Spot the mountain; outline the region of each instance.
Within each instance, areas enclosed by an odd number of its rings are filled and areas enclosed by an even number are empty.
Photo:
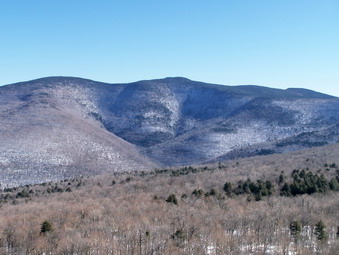
[[[57,180],[82,175],[91,175],[109,172],[148,169],[158,166],[141,154],[137,147],[109,132],[93,117],[97,107],[97,101],[90,87],[86,85],[88,81],[77,79],[60,79],[54,78],[0,87],[0,134],[1,138],[0,161],[0,181],[3,186],[8,184],[13,185],[39,182],[44,181]]]
[[[227,86],[198,82],[179,77],[135,82],[126,84],[108,84],[85,79],[69,77],[49,77],[31,81],[18,83],[0,87],[0,178],[2,185],[13,185],[60,179],[78,175],[91,175],[110,172],[147,169],[163,166],[185,165],[258,155],[278,153],[339,142],[338,126],[339,120],[339,98],[304,89],[291,89],[283,90],[257,86]]]

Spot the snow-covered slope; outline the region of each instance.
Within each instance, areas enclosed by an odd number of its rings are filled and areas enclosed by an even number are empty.
[[[256,86],[223,86],[192,81],[184,78],[170,78],[123,84],[108,84],[78,78],[62,77],[52,77],[0,87],[0,180],[3,184],[14,183],[28,183],[65,178],[71,176],[137,169],[153,168],[159,165],[168,166],[175,165],[194,164],[226,158],[245,157],[250,155],[289,151],[319,145],[338,142],[339,102],[338,98],[303,89],[292,89],[282,90]]]
[[[157,167],[154,163],[146,157],[140,154],[138,148],[106,130],[101,123],[95,117],[98,111],[96,97],[92,89],[84,84],[80,84],[73,80],[59,82],[52,79],[46,84],[44,80],[38,81],[31,84],[19,84],[0,88],[0,135],[1,139],[0,150],[0,182],[1,186],[32,183],[69,178],[81,175],[91,175],[111,172],[147,169]]]

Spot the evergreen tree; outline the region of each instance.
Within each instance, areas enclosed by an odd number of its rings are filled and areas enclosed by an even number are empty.
[[[323,241],[327,239],[327,234],[325,228],[325,223],[324,225],[323,221],[319,221],[315,226],[315,228],[314,233],[317,238],[319,241]]]
[[[302,227],[301,229],[301,223],[298,221],[292,221],[290,224],[289,228],[290,230],[290,235],[294,238],[295,242],[297,241],[300,236],[301,231]]]
[[[291,192],[290,187],[288,183],[285,183],[281,189],[280,195],[281,194],[283,196],[291,196]]]
[[[227,193],[231,193],[232,189],[232,184],[230,182],[226,182],[224,185],[223,190]]]
[[[278,184],[280,185],[284,183],[285,179],[284,172],[282,171],[278,179]]]
[[[203,190],[199,189],[200,190],[196,190],[196,189],[191,193],[198,198],[199,198],[204,194]]]
[[[255,193],[255,201],[259,201],[262,200],[262,194],[260,190],[256,195]]]
[[[41,230],[39,231],[43,234],[45,234],[45,233],[53,231],[53,227],[51,223],[49,221],[45,220],[41,225]]]
[[[330,182],[329,181],[329,186],[331,190],[336,191],[338,191],[339,190],[339,186],[336,180],[337,179],[332,178]]]
[[[178,201],[175,194],[171,194],[166,200],[166,202],[175,204],[176,206],[178,203]]]

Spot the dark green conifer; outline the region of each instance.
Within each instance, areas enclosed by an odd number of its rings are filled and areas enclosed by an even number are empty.
[[[53,227],[51,223],[49,221],[45,220],[41,225],[41,230],[39,231],[43,234],[45,234],[45,233],[53,231]]]
[[[325,225],[321,219],[315,226],[315,228],[314,233],[318,240],[321,241],[325,241],[327,239],[327,235],[325,227]]]
[[[178,203],[178,201],[175,194],[171,194],[166,200],[166,202],[175,204],[176,206]]]
[[[293,221],[291,222],[289,227],[291,236],[294,238],[295,242],[297,241],[300,236],[302,227],[301,228],[301,223],[298,221]]]

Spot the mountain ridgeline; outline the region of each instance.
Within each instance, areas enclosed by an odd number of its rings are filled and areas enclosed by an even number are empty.
[[[178,77],[144,81],[125,84],[108,84],[79,78],[63,77],[49,77],[0,87],[0,181],[3,186],[10,186],[61,179],[81,175],[90,175],[122,171],[151,169],[157,167],[196,164],[259,155],[280,153],[339,142],[339,98],[304,89],[291,89],[283,90],[257,86],[228,86],[209,84]]]

